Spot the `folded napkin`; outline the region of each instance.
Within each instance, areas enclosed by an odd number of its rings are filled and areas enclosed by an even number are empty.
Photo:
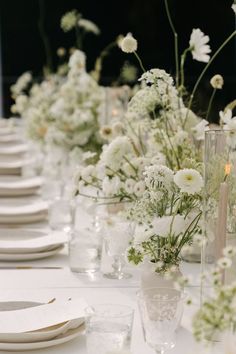
[[[11,253],[23,252],[27,253],[31,251],[32,252],[42,252],[43,250],[47,250],[52,248],[56,248],[58,246],[67,242],[68,242],[68,237],[65,233],[56,231],[44,236],[38,237],[33,237],[29,239],[25,240],[0,240],[0,252]]]
[[[17,310],[11,311],[0,311],[0,333],[20,333],[32,331],[48,327],[71,320],[86,317],[85,310],[88,306],[87,302],[82,298],[76,298],[71,300],[63,301],[56,301],[52,303],[37,306],[24,309]]]

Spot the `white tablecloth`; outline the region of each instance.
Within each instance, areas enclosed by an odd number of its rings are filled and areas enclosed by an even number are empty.
[[[20,300],[43,301],[47,301],[53,298],[64,299],[71,297],[81,296],[85,298],[89,304],[102,303],[117,303],[130,305],[135,308],[135,317],[133,330],[132,349],[132,354],[154,354],[154,351],[147,346],[144,341],[136,300],[136,291],[138,290],[140,282],[140,269],[132,267],[127,265],[127,270],[133,274],[132,278],[127,280],[111,280],[103,277],[103,272],[110,270],[111,264],[111,260],[103,253],[101,272],[96,273],[90,276],[84,274],[72,273],[69,268],[68,253],[67,246],[65,249],[58,254],[50,258],[26,262],[0,262],[0,267],[15,266],[53,266],[62,267],[59,269],[42,269],[12,270],[0,269],[0,301]],[[196,344],[191,333],[191,308],[186,308],[184,314],[182,324],[178,334],[176,347],[171,352],[174,354],[200,354],[199,346]],[[85,339],[84,335],[72,341],[59,346],[41,350],[32,351],[32,354],[86,354]],[[192,285],[186,290],[194,295],[195,299],[199,298],[198,274],[200,270],[200,265],[196,264],[184,263],[182,271],[194,274]],[[31,225],[30,228],[37,229],[48,230],[46,222],[41,224]]]

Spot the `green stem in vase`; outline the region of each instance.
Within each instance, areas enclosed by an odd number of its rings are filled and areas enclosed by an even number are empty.
[[[216,90],[216,89],[215,87],[210,98],[209,104],[208,107],[206,116],[206,120],[208,121],[209,115],[211,110],[212,104],[213,101],[215,96]]]
[[[178,46],[178,35],[176,31],[175,27],[172,20],[169,8],[168,0],[165,0],[165,7],[169,23],[173,33],[174,37],[175,54],[175,58],[176,76],[176,81],[177,89],[179,86],[179,63]]]
[[[135,55],[138,61],[140,66],[144,73],[146,72],[145,68],[144,67],[141,59],[137,53],[138,52],[134,51],[134,55]]]
[[[38,26],[39,32],[41,36],[43,43],[45,51],[46,59],[46,66],[50,73],[51,72],[53,71],[53,66],[52,57],[51,48],[48,36],[47,36],[44,25],[45,19],[45,9],[44,0],[39,0],[39,13]]]
[[[188,116],[190,110],[192,106],[193,100],[195,96],[195,94],[202,79],[204,75],[213,61],[214,61],[217,56],[228,43],[229,42],[234,38],[236,34],[236,29],[235,31],[231,33],[231,35],[226,38],[226,39],[220,46],[211,58],[200,74],[195,84],[191,94],[188,106],[188,108],[184,122],[184,126],[185,126]]]

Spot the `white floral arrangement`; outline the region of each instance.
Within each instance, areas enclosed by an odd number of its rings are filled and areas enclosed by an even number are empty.
[[[144,174],[145,178],[144,180],[145,186],[142,195],[127,212],[128,219],[136,222],[137,227],[135,231],[134,238],[127,254],[128,260],[136,265],[144,261],[149,261],[155,264],[156,268],[156,272],[165,273],[169,271],[174,267],[178,267],[181,260],[181,252],[183,248],[192,244],[193,237],[202,232],[199,223],[201,216],[201,190],[203,186],[203,180],[201,175],[196,169],[182,169],[175,173],[166,166],[158,165],[146,167]]]

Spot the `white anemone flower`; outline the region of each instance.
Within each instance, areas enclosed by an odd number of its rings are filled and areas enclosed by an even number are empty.
[[[204,141],[205,131],[208,131],[209,129],[209,122],[204,119],[202,119],[196,126],[192,128],[193,133],[196,140],[199,141]]]
[[[128,33],[119,43],[121,50],[126,53],[132,53],[136,51],[137,49],[138,44],[136,39],[135,39],[131,33]]]
[[[174,181],[183,193],[192,194],[200,192],[200,191],[203,186],[203,179],[201,175],[197,170],[193,169],[182,169],[177,172],[174,177]]]
[[[224,112],[225,111],[221,111],[219,112],[220,118],[221,123],[227,124],[231,121],[232,117],[232,111],[229,109],[228,109]]]
[[[99,35],[100,34],[100,30],[96,24],[89,20],[82,18],[80,20],[79,18],[78,25],[81,27],[87,32],[90,32],[96,35]]]
[[[210,58],[210,56],[208,55],[211,51],[210,47],[207,43],[209,42],[209,36],[205,35],[204,34],[200,29],[193,29],[192,32],[189,43],[190,45],[190,49],[192,53],[193,59],[194,59],[201,62],[208,62]]]

